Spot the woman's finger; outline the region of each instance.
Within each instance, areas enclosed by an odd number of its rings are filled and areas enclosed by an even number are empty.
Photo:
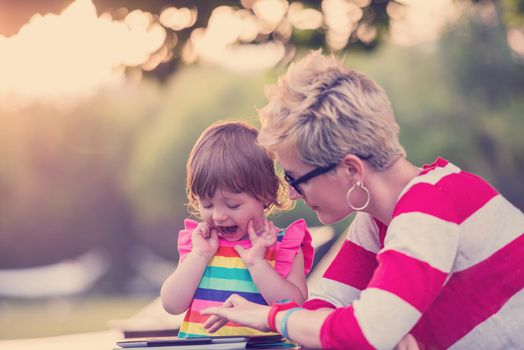
[[[232,294],[227,300],[227,302],[230,302],[232,306],[236,306],[245,303],[247,303],[256,304],[248,301],[248,300],[237,294]]]
[[[222,327],[227,323],[227,319],[214,315],[212,315],[204,324],[204,328],[210,333],[214,333]]]
[[[205,315],[214,315],[223,316],[224,309],[221,307],[208,307],[210,308],[202,309],[200,312],[200,314]]]
[[[212,315],[203,323],[204,328],[208,329],[218,321],[222,318],[221,317],[216,315]]]
[[[222,317],[226,317],[227,308],[228,309],[233,308],[238,305],[244,302],[246,302],[246,300],[240,296],[236,294],[232,294],[232,295],[228,297],[224,303],[220,306],[211,307],[201,310],[200,313],[206,315],[217,315]]]

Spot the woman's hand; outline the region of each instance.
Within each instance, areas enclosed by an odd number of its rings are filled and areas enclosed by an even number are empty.
[[[218,249],[219,244],[219,240],[217,231],[205,222],[200,222],[197,226],[192,233],[191,240],[192,238],[192,251],[198,255],[205,258],[209,261],[215,254]]]
[[[229,320],[242,324],[242,325],[257,329],[261,331],[270,331],[269,327],[267,323],[267,315],[269,311],[269,306],[260,305],[249,301],[236,294],[232,294],[221,307],[211,307],[200,311],[201,314],[206,315],[212,315],[204,324],[204,326],[208,332],[213,333],[223,326]]]
[[[265,253],[267,248],[273,246],[277,241],[277,229],[273,223],[264,218],[264,228],[263,232],[257,235],[257,234],[253,227],[253,219],[248,224],[248,233],[251,244],[251,248],[246,249],[239,245],[235,246],[235,249],[240,256],[245,265],[249,268],[264,260]]]

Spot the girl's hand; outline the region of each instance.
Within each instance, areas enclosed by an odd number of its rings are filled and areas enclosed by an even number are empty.
[[[209,260],[213,257],[218,249],[219,244],[219,240],[217,231],[205,222],[201,222],[194,230],[191,237],[192,241],[192,252],[193,252]]]
[[[267,248],[273,246],[277,241],[277,229],[273,223],[264,218],[264,231],[260,234],[258,236],[253,227],[253,219],[248,224],[248,233],[251,244],[251,248],[246,249],[239,245],[235,246],[235,249],[240,256],[245,265],[249,268],[264,260],[265,253]]]
[[[200,311],[201,314],[206,315],[212,315],[204,324],[204,328],[211,333],[215,332],[230,320],[241,324],[250,327],[263,331],[270,331],[269,327],[267,323],[267,315],[269,311],[269,306],[260,305],[249,301],[236,294],[232,294],[220,307],[211,307]]]

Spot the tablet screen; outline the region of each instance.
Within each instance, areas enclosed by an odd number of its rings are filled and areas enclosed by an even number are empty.
[[[179,346],[192,345],[215,344],[240,343],[245,343],[247,348],[250,345],[264,344],[277,343],[283,341],[283,338],[277,334],[275,335],[249,336],[227,336],[205,337],[184,338],[172,337],[135,338],[122,340],[117,342],[117,345],[123,348],[138,348],[151,347],[151,348],[163,346]]]

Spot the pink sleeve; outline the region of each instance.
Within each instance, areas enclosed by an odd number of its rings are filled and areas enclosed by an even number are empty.
[[[193,231],[197,226],[199,222],[189,219],[185,219],[184,224],[185,228],[179,231],[178,239],[178,243],[179,263],[181,263],[185,258],[192,250],[192,245],[191,236]]]
[[[311,269],[314,256],[314,249],[312,245],[312,239],[307,227],[304,218],[291,223],[286,230],[281,242],[278,243],[277,247],[275,269],[285,279],[291,270],[294,259],[300,249],[302,249],[304,260],[304,273],[307,275]]]

